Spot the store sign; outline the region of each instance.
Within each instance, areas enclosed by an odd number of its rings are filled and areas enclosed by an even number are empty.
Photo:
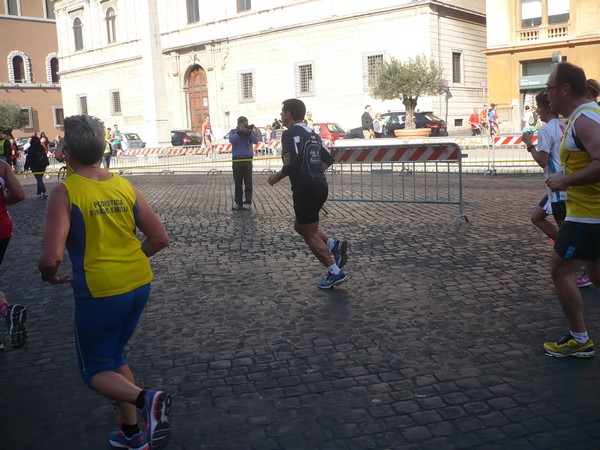
[[[546,83],[549,75],[536,75],[532,76],[526,76],[520,77],[519,82],[519,89],[542,89],[546,87]]]

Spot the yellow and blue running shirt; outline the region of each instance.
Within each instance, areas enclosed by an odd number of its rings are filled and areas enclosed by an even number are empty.
[[[561,165],[565,168],[565,174],[575,173],[587,167],[592,161],[587,151],[578,147],[575,139],[576,137],[575,129],[572,125],[579,116],[584,115],[600,124],[600,107],[595,102],[591,102],[580,105],[569,117],[568,124],[561,143],[560,150]],[[566,201],[567,214],[565,220],[569,221],[587,223],[600,223],[600,182],[578,186],[569,186],[567,189],[568,197]]]
[[[153,280],[149,261],[141,248],[141,243],[135,233],[137,209],[136,194],[128,180],[114,174],[110,180],[96,181],[73,174],[62,181],[69,194],[71,223],[66,245],[73,268],[73,287],[75,299],[92,297],[97,298],[123,294],[146,284]]]

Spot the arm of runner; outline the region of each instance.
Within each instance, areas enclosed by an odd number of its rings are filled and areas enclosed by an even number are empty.
[[[9,164],[4,161],[5,160],[0,159],[1,168],[0,171],[5,182],[5,187],[8,191],[8,193],[5,192],[5,200],[7,205],[14,204],[24,200],[25,196],[25,193],[20,183]]]
[[[44,230],[42,240],[42,251],[38,262],[38,266],[42,280],[55,284],[67,283],[72,280],[70,275],[58,276],[58,269],[64,258],[64,248],[70,226],[69,196],[65,185],[59,184],[52,191],[48,201]]]
[[[170,239],[162,222],[143,196],[134,186],[133,188],[136,195],[137,204],[136,217],[136,225],[146,237],[142,244],[142,250],[146,256],[150,257],[166,247],[170,245]]]

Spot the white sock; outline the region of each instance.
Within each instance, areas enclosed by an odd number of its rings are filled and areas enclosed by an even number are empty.
[[[327,245],[330,250],[332,250],[333,249],[335,244],[335,240],[331,238],[328,238],[327,241]]]
[[[570,330],[570,333],[577,342],[582,344],[586,343],[589,339],[588,332],[586,331],[580,333]]]
[[[333,264],[327,268],[329,273],[331,273],[334,275],[338,275],[340,272],[341,271],[339,267],[335,263]]]

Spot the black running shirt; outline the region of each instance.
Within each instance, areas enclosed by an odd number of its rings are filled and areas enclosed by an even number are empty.
[[[322,142],[320,137],[311,129],[305,124],[300,122],[293,125],[289,129],[284,131],[282,135],[282,146],[283,174],[289,176],[291,182],[292,188],[308,183],[317,182],[326,182],[326,178],[323,170],[322,163],[330,166],[334,163],[334,159],[331,155],[329,150]]]

